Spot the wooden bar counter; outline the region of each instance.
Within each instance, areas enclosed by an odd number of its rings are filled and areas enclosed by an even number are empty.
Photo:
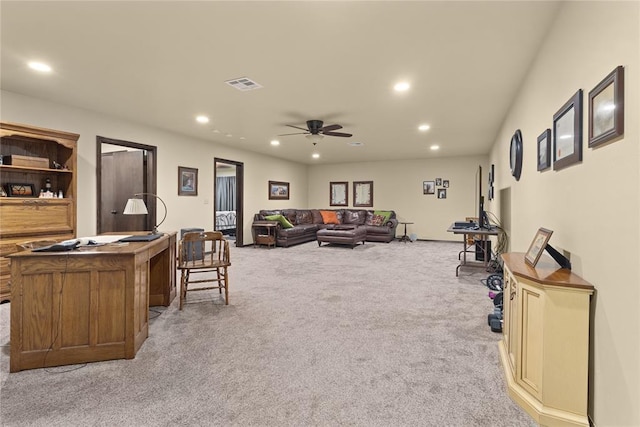
[[[66,252],[20,252],[10,255],[12,284],[11,294],[10,357],[10,372],[16,372],[20,370],[124,358],[133,359],[147,337],[149,320],[148,305],[169,305],[176,294],[175,270],[176,232],[170,232],[151,242],[131,242],[127,244],[109,244],[101,246],[87,246]]]

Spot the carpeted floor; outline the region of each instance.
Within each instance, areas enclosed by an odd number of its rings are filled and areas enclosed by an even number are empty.
[[[183,311],[177,310],[177,298],[170,307],[152,307],[150,335],[134,359],[9,373],[9,304],[0,305],[0,334],[1,424],[8,426],[173,426],[177,425],[328,426],[535,426],[534,421],[507,396],[497,345],[500,335],[489,331],[486,315],[494,309],[480,280],[488,275],[480,270],[463,270],[459,278],[454,275],[460,243],[422,242],[367,243],[353,249],[313,242],[289,248],[232,248],[230,305],[226,307],[216,291],[193,293]]]

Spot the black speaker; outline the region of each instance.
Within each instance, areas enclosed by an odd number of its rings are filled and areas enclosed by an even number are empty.
[[[476,261],[485,261],[485,252],[487,257],[486,261],[489,261],[491,258],[491,241],[487,240],[475,240],[475,255]]]

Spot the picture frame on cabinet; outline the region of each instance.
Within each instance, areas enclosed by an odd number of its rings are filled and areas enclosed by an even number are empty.
[[[525,262],[532,267],[535,267],[551,236],[554,231],[543,228],[539,228],[525,255]]]
[[[269,200],[289,200],[290,196],[290,184],[287,182],[269,181]]]
[[[538,136],[537,141],[537,170],[542,171],[548,169],[551,165],[551,129],[546,129],[543,133]]]
[[[588,147],[596,147],[620,137],[624,134],[624,66],[618,66],[601,81],[594,89],[589,92],[589,108]]]
[[[35,190],[34,184],[16,183],[7,183],[7,195],[10,197],[37,197]]]
[[[553,141],[554,153],[553,170],[559,170],[582,161],[582,125],[583,121],[582,102],[582,89],[580,89],[553,115]]]
[[[348,206],[348,182],[330,182],[330,206]]]

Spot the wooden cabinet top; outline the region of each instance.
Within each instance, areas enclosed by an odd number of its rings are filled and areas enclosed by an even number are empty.
[[[506,253],[501,255],[506,267],[515,275],[544,285],[577,288],[593,291],[594,286],[569,270],[559,267],[553,260],[545,258],[541,258],[535,268],[528,265],[525,261],[525,253]]]

